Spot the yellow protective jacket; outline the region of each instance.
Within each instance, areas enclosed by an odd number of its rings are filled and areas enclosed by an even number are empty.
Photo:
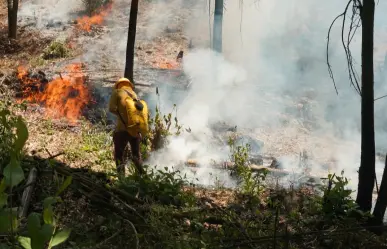
[[[127,131],[126,125],[121,121],[121,119],[118,114],[119,113],[126,124],[128,123],[128,119],[126,109],[126,104],[125,100],[128,96],[127,92],[126,91],[130,92],[133,96],[133,97],[137,97],[136,93],[134,91],[131,87],[127,86],[122,86],[121,88],[117,89],[113,89],[113,90],[109,103],[109,111],[117,116],[117,120],[116,131]]]

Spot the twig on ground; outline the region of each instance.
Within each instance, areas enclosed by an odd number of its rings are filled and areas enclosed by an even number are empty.
[[[99,248],[105,244],[109,241],[110,241],[119,235],[124,229],[121,229],[119,230],[111,236],[98,244],[93,248],[97,248],[95,249]]]
[[[36,181],[37,175],[37,169],[34,167],[30,170],[29,175],[26,184],[29,187],[26,187],[23,193],[21,201],[21,206],[18,214],[19,218],[23,218],[26,217],[28,209],[29,206]]]
[[[125,219],[124,221],[126,221],[132,228],[135,235],[136,241],[136,249],[140,248],[139,247],[139,239],[137,231],[133,223],[128,220]]]

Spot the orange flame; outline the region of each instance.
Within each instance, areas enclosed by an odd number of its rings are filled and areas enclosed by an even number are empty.
[[[159,62],[158,64],[157,62],[157,67],[163,69],[177,69],[179,67],[178,63],[170,62]]]
[[[45,114],[50,117],[57,118],[65,117],[69,122],[74,123],[80,118],[83,109],[89,102],[91,98],[88,87],[85,84],[85,77],[82,71],[81,64],[72,64],[66,67],[66,71],[69,72],[69,75],[58,77],[45,84],[38,79],[28,77],[28,71],[22,67],[18,67],[18,78],[23,84],[23,95],[22,100],[26,100],[29,102],[36,102],[45,106]]]
[[[106,6],[104,6],[100,8],[100,9],[95,12],[98,13],[90,17],[89,16],[85,16],[78,18],[77,19],[77,28],[89,32],[91,31],[91,27],[95,25],[101,25],[103,22],[108,13],[110,12],[112,8],[112,4],[110,3]]]
[[[162,56],[157,56],[157,59],[153,61],[152,62],[153,66],[158,67],[156,68],[167,69],[177,69],[181,66],[180,65],[179,63],[172,60],[163,59]]]

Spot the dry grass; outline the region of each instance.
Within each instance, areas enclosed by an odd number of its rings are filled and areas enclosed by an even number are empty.
[[[26,150],[28,154],[33,154],[42,158],[47,158],[51,155],[55,155],[61,153],[65,153],[55,159],[64,162],[71,167],[78,168],[88,168],[94,171],[101,171],[110,172],[113,168],[113,154],[110,134],[97,127],[93,127],[91,123],[85,120],[79,122],[75,125],[69,124],[64,120],[53,120],[49,118],[42,118],[42,114],[35,111],[27,111],[22,114],[25,119],[29,127],[30,137],[26,145]]]

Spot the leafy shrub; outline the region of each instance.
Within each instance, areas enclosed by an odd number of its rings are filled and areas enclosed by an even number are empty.
[[[257,197],[264,189],[264,181],[268,172],[267,170],[263,170],[255,173],[253,173],[250,167],[250,163],[248,159],[249,157],[250,148],[249,144],[241,146],[235,146],[235,140],[230,137],[228,141],[229,146],[231,154],[230,159],[235,165],[232,173],[235,173],[239,179],[240,188],[243,194],[245,194]]]
[[[171,135],[180,135],[183,127],[179,123],[177,117],[177,109],[175,104],[173,109],[170,113],[166,115],[162,115],[157,106],[156,105],[155,116],[149,120],[150,134],[148,140],[150,144],[151,148],[148,148],[153,151],[157,150],[165,146],[167,142],[167,137]],[[171,132],[172,124],[174,124],[175,132]],[[175,110],[175,116],[172,120],[172,112]]]
[[[179,175],[180,171],[169,171],[167,167],[165,167],[165,172],[161,170],[152,169],[148,169],[147,174],[140,176],[136,174],[131,175],[121,180],[118,184],[119,188],[120,188],[133,195],[137,195],[140,197],[144,198],[164,204],[185,205],[189,206],[194,204],[194,200],[192,195],[188,193],[182,191],[183,186],[185,186],[189,184],[187,180],[183,177]],[[144,167],[148,168],[147,166]]]
[[[23,104],[14,104],[9,100],[0,100],[0,142],[1,140],[0,147],[0,169],[4,167],[10,160],[11,153],[12,149],[16,142],[17,138],[17,133],[15,133],[15,129],[20,126],[24,124],[21,117],[14,115],[12,111],[10,111],[14,109],[19,110],[25,110],[26,106]]]
[[[332,219],[343,218],[347,217],[355,212],[357,213],[360,212],[357,205],[351,196],[353,191],[347,188],[348,183],[348,179],[342,175],[345,173],[342,171],[340,177],[335,174],[329,174],[326,179],[328,182],[328,186],[322,186],[321,189],[323,192],[322,205],[321,207],[326,219]]]
[[[13,188],[17,186],[23,182],[25,178],[23,169],[21,165],[22,161],[22,151],[29,136],[28,129],[22,117],[16,115],[11,111],[14,106],[21,107],[18,105],[13,105],[9,102],[0,101],[0,114],[1,144],[0,149],[2,166],[7,165],[1,170],[3,177],[0,182],[0,233],[9,237],[11,241],[17,240],[23,248],[28,249],[30,248],[39,249],[51,248],[65,242],[71,233],[69,229],[58,230],[52,205],[60,200],[59,194],[71,184],[71,177],[65,180],[59,189],[55,197],[49,197],[45,199],[44,204],[43,214],[31,213],[28,217],[27,223],[28,237],[20,236],[20,231],[18,215],[18,208],[13,207],[12,197],[8,203],[8,197],[14,195]],[[0,248],[10,248],[7,243],[0,243]],[[43,218],[44,224],[40,223]],[[12,248],[16,248],[14,243]]]
[[[70,51],[69,50],[64,43],[57,41],[53,41],[43,52],[42,58],[46,60],[58,58],[65,58],[69,56],[70,55]]]

